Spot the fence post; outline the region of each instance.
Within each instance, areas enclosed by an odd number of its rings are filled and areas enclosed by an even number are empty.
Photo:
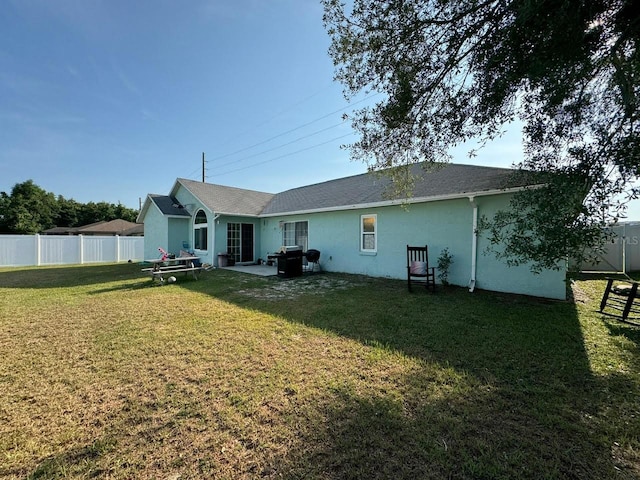
[[[621,226],[623,227],[622,244],[622,273],[626,275],[627,271],[627,267],[626,262],[627,264],[626,253],[626,223]]]
[[[36,266],[40,266],[41,264],[41,249],[40,236],[39,234],[35,234],[35,262]]]
[[[116,262],[120,262],[120,237],[119,235],[115,235],[116,249]]]
[[[79,253],[79,263],[82,264],[84,263],[84,236],[81,234],[78,235],[79,249],[78,247]]]

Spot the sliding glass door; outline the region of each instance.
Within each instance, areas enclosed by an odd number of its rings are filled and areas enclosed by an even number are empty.
[[[228,223],[227,228],[227,250],[228,256],[236,262],[243,263],[251,263],[255,261],[254,256],[254,224],[238,223]]]

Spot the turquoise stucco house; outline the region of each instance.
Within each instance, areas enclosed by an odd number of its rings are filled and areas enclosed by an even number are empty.
[[[509,267],[491,255],[483,254],[488,241],[476,232],[479,215],[491,216],[495,211],[508,207],[511,194],[525,187],[513,183],[513,170],[469,165],[446,164],[440,168],[426,172],[417,165],[413,167],[420,179],[416,181],[412,199],[390,200],[383,195],[391,180],[378,174],[366,173],[293,189],[274,194],[211,184],[178,178],[168,195],[148,195],[138,217],[145,230],[145,258],[158,258],[158,246],[175,254],[186,247],[195,251],[202,261],[217,266],[219,253],[227,253],[238,264],[252,264],[287,245],[299,245],[305,250],[311,248],[321,251],[320,263],[322,270],[402,279],[406,278],[406,245],[429,245],[430,265],[435,265],[439,253],[447,246],[454,260],[449,273],[449,282],[460,286],[558,299],[566,299],[566,265],[534,275],[527,266]]]

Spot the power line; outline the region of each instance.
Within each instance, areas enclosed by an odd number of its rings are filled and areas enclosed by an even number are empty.
[[[216,177],[221,176],[240,171],[277,160],[291,156],[324,145],[349,136],[354,135],[354,132],[347,133],[348,134],[333,138],[327,141],[317,144],[286,154],[263,161],[255,163],[250,165],[225,172],[216,174],[210,177]]]
[[[218,167],[222,167],[230,165],[244,161],[273,151],[292,144],[304,139],[309,138],[316,135],[337,127],[343,125],[346,120],[339,123],[314,132],[297,138],[288,142],[274,147],[245,157],[222,164],[215,165]]]
[[[239,133],[233,137],[229,138],[223,145],[227,145],[233,140],[239,137],[240,135],[248,133],[262,126],[267,124],[284,113],[285,113],[302,104],[323,92],[332,86],[334,84],[328,84],[327,86],[321,89],[288,107],[280,111],[266,120],[248,129],[243,132]]]
[[[254,144],[240,149],[230,153],[218,156],[209,161],[214,161],[238,154],[269,142],[273,140],[305,127],[313,124],[330,116],[350,108],[353,106],[363,102],[375,96],[380,95],[380,93],[373,93],[358,101],[339,109],[324,115],[304,124],[301,125]]]
[[[201,168],[202,167],[198,167],[185,176],[185,178],[189,178],[198,172],[200,172]]]

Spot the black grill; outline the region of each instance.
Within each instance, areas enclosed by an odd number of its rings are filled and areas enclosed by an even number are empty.
[[[319,259],[320,255],[320,251],[313,249],[309,249],[306,253],[305,255],[307,259],[307,261],[313,263],[317,263]]]
[[[294,277],[302,275],[302,260],[303,254],[302,250],[288,250],[288,251],[279,253],[275,256],[277,260],[277,275],[287,278]]]

